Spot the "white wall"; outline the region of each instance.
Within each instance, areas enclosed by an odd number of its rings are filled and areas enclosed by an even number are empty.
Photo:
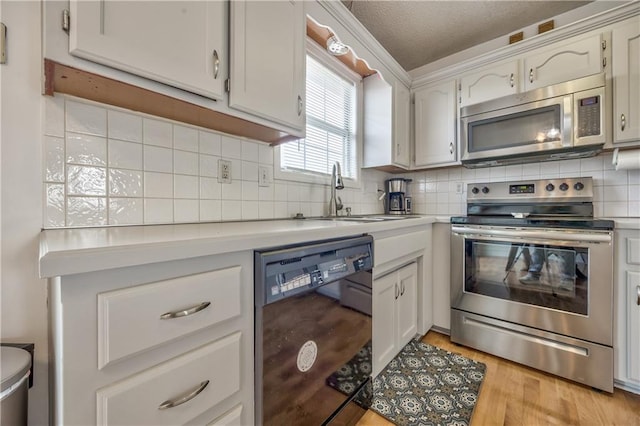
[[[3,342],[35,342],[35,359],[34,387],[30,391],[29,424],[34,425],[48,424],[47,319],[46,294],[46,282],[38,278],[38,240],[42,219],[42,201],[41,150],[42,142],[41,111],[41,48],[40,3],[33,1],[10,2],[2,1],[1,20],[8,28],[8,63],[3,65],[0,77],[1,109],[0,123],[2,136],[1,157],[1,234],[0,337]]]

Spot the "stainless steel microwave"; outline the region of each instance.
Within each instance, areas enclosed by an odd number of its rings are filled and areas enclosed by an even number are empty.
[[[606,140],[607,118],[607,99],[605,95],[605,75],[602,73],[567,82],[464,107],[460,111],[462,154],[461,163],[468,167],[481,167],[568,158],[577,158],[591,156],[600,152]]]

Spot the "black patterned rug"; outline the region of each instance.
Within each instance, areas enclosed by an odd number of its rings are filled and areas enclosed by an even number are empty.
[[[373,398],[371,409],[399,426],[419,425],[469,425],[486,369],[484,364],[419,341],[411,340],[373,381]],[[327,384],[345,393],[349,386],[348,376],[356,371],[361,371],[358,365],[371,361],[364,359],[361,355],[370,354],[371,350],[365,346],[357,356],[327,379]]]

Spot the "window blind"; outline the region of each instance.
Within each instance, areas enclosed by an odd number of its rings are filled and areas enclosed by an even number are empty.
[[[307,54],[306,65],[306,138],[298,141],[292,141],[281,146],[281,167],[285,169],[308,172],[319,174],[331,174],[333,165],[337,160],[341,164],[343,177],[355,178],[357,174],[355,127],[356,103],[356,88],[355,83],[344,78],[326,67],[313,57]]]

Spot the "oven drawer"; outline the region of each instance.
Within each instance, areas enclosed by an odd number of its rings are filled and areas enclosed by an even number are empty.
[[[456,343],[475,348],[479,350],[591,386],[609,392],[613,392],[613,348],[571,338],[462,311],[452,308],[451,327],[451,340]]]

